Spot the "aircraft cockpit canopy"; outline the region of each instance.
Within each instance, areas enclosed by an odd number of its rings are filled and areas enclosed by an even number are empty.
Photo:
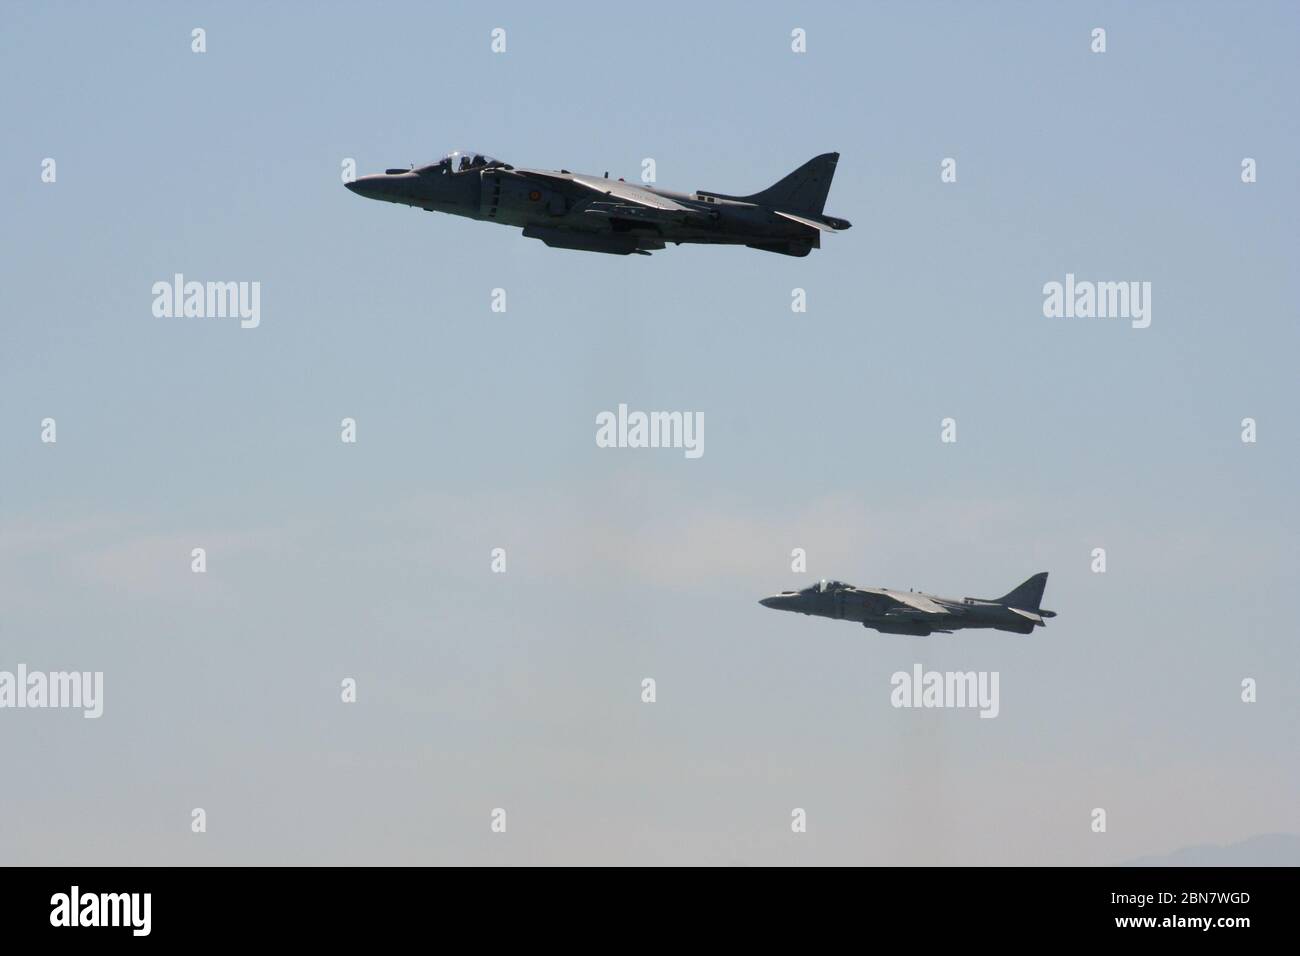
[[[490,168],[499,167],[512,168],[503,162],[485,154],[466,150],[456,150],[447,154],[439,160],[420,167],[421,171],[456,174]]]
[[[803,594],[814,594],[835,591],[848,587],[849,586],[840,581],[822,579],[818,584],[809,587],[803,590]]]

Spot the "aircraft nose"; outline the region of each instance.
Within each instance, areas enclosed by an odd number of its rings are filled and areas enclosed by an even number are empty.
[[[783,592],[762,599],[758,602],[763,606],[771,609],[791,611],[805,611],[802,594],[794,592]]]
[[[360,177],[344,184],[348,190],[363,197],[372,198],[380,196],[388,191],[388,176],[375,174]]]
[[[375,195],[375,190],[370,178],[363,176],[347,182],[343,185],[352,193],[365,197],[369,197]]]

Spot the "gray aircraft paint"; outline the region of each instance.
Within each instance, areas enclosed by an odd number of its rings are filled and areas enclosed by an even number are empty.
[[[572,172],[517,168],[480,154],[452,152],[434,164],[359,177],[345,186],[363,197],[522,228],[524,237],[538,239],[550,247],[615,254],[647,254],[670,243],[729,244],[800,257],[819,247],[821,233],[847,230],[851,223],[822,214],[839,155],[831,152],[817,156],[767,189],[745,197],[703,191],[687,194]]]
[[[1003,597],[992,599],[965,598],[953,599],[912,591],[899,591],[882,588],[860,588],[840,582],[823,580],[817,584],[799,591],[789,591],[759,600],[764,607],[837,619],[856,621],[881,632],[924,636],[933,633],[948,633],[965,628],[988,628],[1026,634],[1045,624],[1045,619],[1056,615],[1040,606],[1048,575],[1045,571],[1034,575]]]

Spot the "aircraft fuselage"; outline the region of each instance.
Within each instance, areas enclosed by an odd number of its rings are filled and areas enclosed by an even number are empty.
[[[883,588],[860,588],[838,582],[828,582],[798,591],[789,591],[760,600],[761,605],[769,608],[834,619],[854,621],[884,633],[924,635],[974,628],[988,628],[1024,634],[1030,633],[1055,613],[1040,609],[1038,605],[1047,574],[1033,578],[1004,598],[991,600],[972,598],[953,599],[911,591],[899,591]]]
[[[351,191],[367,198],[521,228],[525,237],[536,238],[553,247],[624,254],[663,249],[668,242],[742,245],[799,257],[820,246],[820,234],[849,228],[849,222],[806,211],[785,209],[740,197],[704,192],[684,193],[583,174],[517,168],[491,160],[482,165],[462,166],[445,160],[429,166],[360,177],[346,184]],[[804,166],[812,173],[795,172],[787,192],[809,181],[828,186],[835,160],[821,157]],[[798,205],[799,193],[793,192],[790,201]]]

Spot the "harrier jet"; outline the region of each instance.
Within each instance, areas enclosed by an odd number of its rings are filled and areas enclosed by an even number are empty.
[[[728,244],[793,256],[805,256],[820,245],[821,234],[850,229],[850,222],[822,214],[839,153],[826,153],[811,160],[765,190],[744,197],[706,191],[678,193],[591,175],[518,168],[479,153],[456,151],[433,163],[364,176],[345,184],[359,196],[523,228],[523,237],[539,239],[549,247],[624,255],[665,249],[666,243]]]
[[[759,601],[765,607],[857,622],[883,633],[927,636],[933,633],[947,633],[966,628],[988,628],[1026,634],[1045,623],[1044,619],[1054,617],[1056,613],[1039,607],[1049,574],[1042,571],[1003,596],[995,599],[949,599],[912,591],[899,591],[880,588],[859,588],[837,581],[825,581],[799,591],[788,591]]]

